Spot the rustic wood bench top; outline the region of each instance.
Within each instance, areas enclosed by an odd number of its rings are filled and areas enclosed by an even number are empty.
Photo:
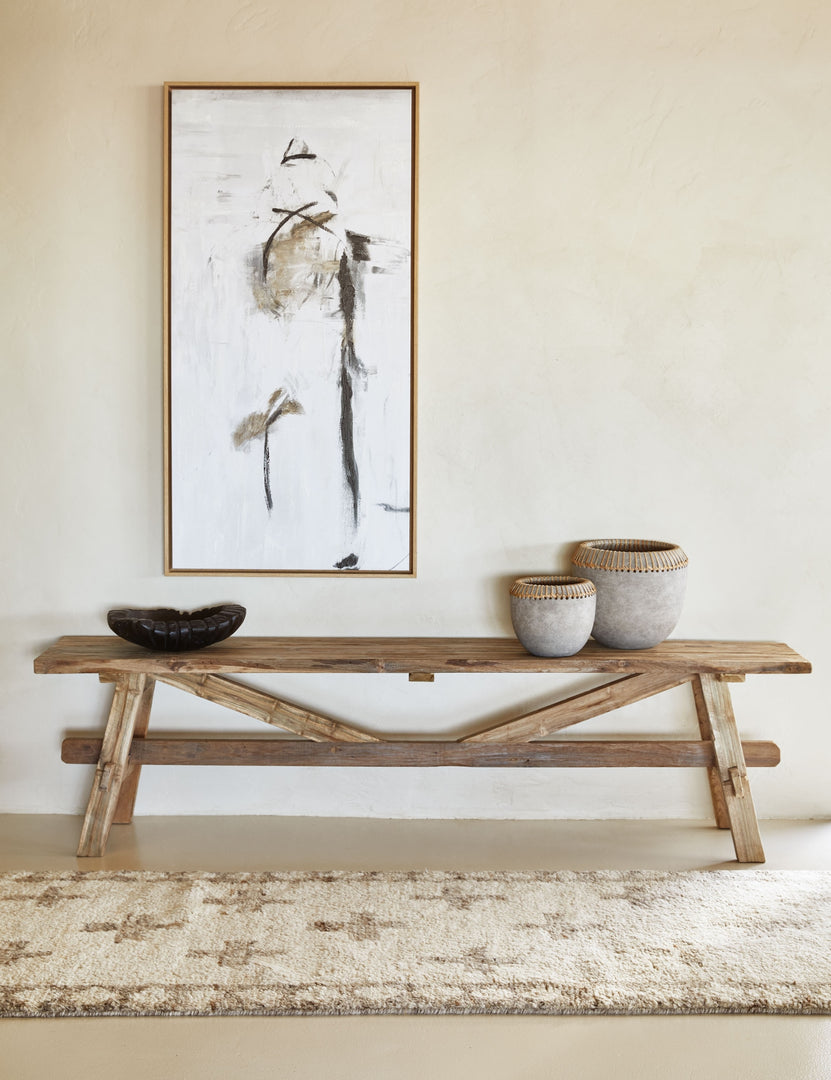
[[[237,637],[203,650],[179,653],[152,653],[113,636],[64,636],[35,659],[36,673],[104,673],[108,672],[179,673],[336,673],[359,672],[403,673],[418,672],[444,673],[459,672],[638,673],[655,672],[727,674],[808,673],[812,665],[785,644],[770,642],[669,640],[645,651],[612,650],[590,641],[580,653],[567,658],[541,658],[530,655],[515,638],[387,637]]]
[[[765,861],[746,766],[776,766],[780,751],[773,742],[741,742],[727,684],[743,681],[746,675],[811,672],[810,663],[783,643],[670,640],[645,651],[612,650],[591,642],[575,656],[554,659],[531,656],[515,638],[321,637],[238,637],[199,651],[156,654],[112,636],[68,637],[60,639],[34,660],[37,674],[97,673],[102,681],[114,683],[113,699],[103,738],[65,738],[61,752],[65,762],[97,764],[77,855],[103,856],[111,824],[131,822],[142,765],[221,765],[467,767],[706,767],[717,826],[730,830],[739,862]],[[394,735],[380,735],[278,698],[227,676],[244,673],[404,673],[413,681],[432,681],[437,673],[607,673],[616,677],[609,682],[507,720],[486,721],[466,736],[428,741],[405,741]],[[691,683],[701,738],[696,740],[549,741],[553,733],[684,684]],[[257,740],[146,738],[155,683],[159,681],[300,737],[295,739]]]

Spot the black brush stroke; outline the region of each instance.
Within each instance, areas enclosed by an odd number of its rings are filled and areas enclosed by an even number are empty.
[[[354,445],[354,424],[352,376],[350,372],[350,360],[351,346],[344,342],[341,354],[341,371],[340,375],[341,405],[340,430],[342,450],[342,459],[345,478],[351,496],[353,525],[357,526],[358,521],[360,496],[358,470]]]
[[[296,217],[316,227],[333,235],[337,235],[319,220],[305,214],[305,211],[317,205],[316,200],[294,210],[290,210],[286,208],[272,208],[272,213],[278,213],[286,215],[269,236],[264,246],[262,262],[263,278],[267,276],[267,268],[268,258],[272,244],[277,234],[287,222]]]
[[[341,349],[341,370],[340,374],[341,406],[340,429],[343,467],[347,485],[351,495],[353,525],[357,527],[359,514],[360,488],[354,441],[353,384],[352,373],[360,368],[355,354],[354,339],[355,289],[348,258],[344,251],[340,260],[338,275],[341,311],[344,319],[344,330]]]
[[[297,140],[293,137],[287,146],[281,161],[281,166],[290,161],[297,160],[317,160],[317,155],[307,150],[304,152],[289,154],[290,149]]]
[[[282,413],[284,401],[281,403],[266,420],[263,433],[264,438],[263,459],[263,473],[265,497],[266,504],[269,514],[273,509],[273,500],[270,479],[270,460],[269,429],[276,421]]]
[[[365,262],[371,261],[370,247],[373,242],[373,237],[347,230],[345,235],[350,248],[351,253],[353,260]]]
[[[265,498],[267,509],[270,514],[273,509],[273,501],[270,482],[270,460],[269,437],[268,428],[266,427],[264,434],[263,467],[263,475]]]
[[[351,344],[354,339],[354,319],[356,303],[356,296],[355,285],[352,275],[347,255],[345,251],[341,256],[339,264],[338,279],[340,291],[340,303],[341,311],[344,317],[344,340]]]

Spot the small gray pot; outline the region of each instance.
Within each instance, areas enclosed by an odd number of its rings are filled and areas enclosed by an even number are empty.
[[[533,655],[548,657],[570,656],[581,650],[590,636],[595,614],[596,593],[595,586],[584,578],[561,575],[522,578],[514,582],[510,590],[512,624],[519,641]]]
[[[591,636],[601,644],[612,648],[638,650],[652,647],[667,638],[677,624],[682,609],[686,585],[688,558],[678,545],[661,541],[612,539],[587,541],[579,545],[571,561],[576,570],[595,583],[597,591],[596,614]]]

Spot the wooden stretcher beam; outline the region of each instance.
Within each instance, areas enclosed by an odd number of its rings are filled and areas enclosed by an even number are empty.
[[[134,738],[130,752],[130,761],[143,765],[411,767],[546,768],[647,767],[714,767],[716,760],[713,742],[673,740],[624,740],[540,742],[528,744],[482,744],[445,742],[390,742],[372,745],[320,743],[291,739],[198,739]],[[97,761],[102,739],[73,737],[63,741],[62,760],[67,763],[86,764]],[[746,765],[771,768],[780,762],[779,748],[773,742],[757,741],[742,744]]]

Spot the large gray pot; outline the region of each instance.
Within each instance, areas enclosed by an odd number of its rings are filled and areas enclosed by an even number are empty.
[[[560,657],[573,655],[585,645],[591,633],[595,612],[596,591],[594,585],[584,578],[562,575],[519,578],[511,587],[511,618],[516,635],[525,648],[534,655],[546,657]]]
[[[677,624],[682,609],[686,585],[688,558],[678,545],[661,541],[612,539],[587,541],[579,545],[571,560],[576,572],[591,580],[597,588],[596,614],[591,636],[599,643],[612,648],[637,650],[652,647],[667,638]]]

